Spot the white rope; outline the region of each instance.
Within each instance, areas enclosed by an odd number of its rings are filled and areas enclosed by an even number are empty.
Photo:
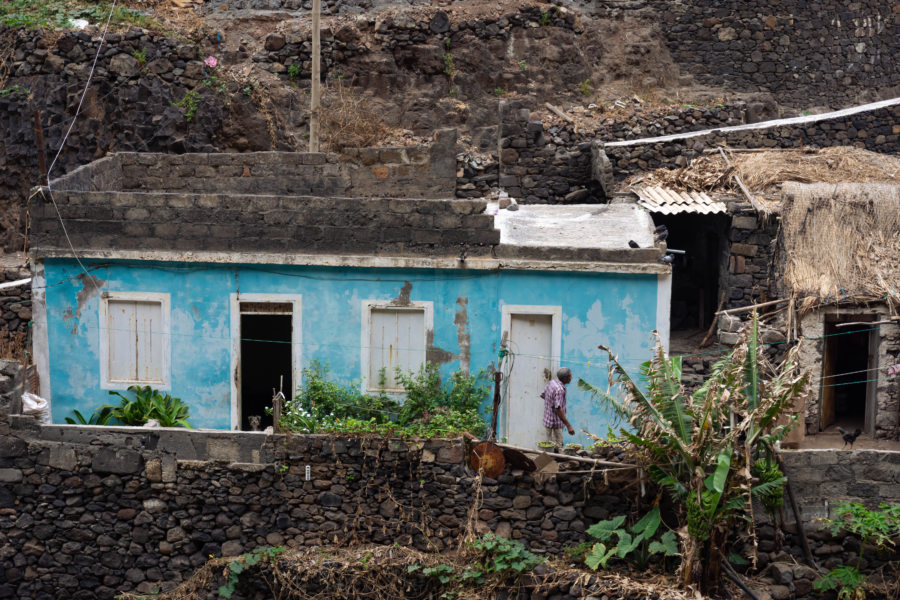
[[[857,106],[827,113],[780,119],[748,124],[710,129],[699,131],[678,133],[662,136],[604,143],[604,147],[618,147],[662,142],[693,138],[708,135],[714,133],[727,133],[772,128],[781,126],[811,123],[872,111],[893,106],[900,104],[900,98],[891,99]]]

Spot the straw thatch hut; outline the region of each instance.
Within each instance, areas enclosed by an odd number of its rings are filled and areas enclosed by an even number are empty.
[[[900,351],[900,321],[897,310],[900,305],[900,185],[847,183],[837,184],[809,184],[787,183],[783,186],[780,213],[783,232],[785,290],[791,298],[794,318],[791,336],[799,335],[807,341],[801,345],[801,365],[812,375],[805,406],[806,433],[813,434],[833,426],[851,430],[858,428],[875,437],[897,439],[900,432],[900,392],[894,378],[888,375],[887,369],[897,362]]]
[[[628,180],[625,185],[641,199],[660,189],[673,196],[703,193],[727,206],[727,249],[704,272],[717,274],[725,308],[739,311],[719,319],[719,341],[734,343],[743,306],[785,300],[765,307],[768,324],[777,331],[768,338],[777,348],[783,340],[801,340],[801,365],[810,375],[810,385],[798,412],[804,416],[806,427],[795,429],[791,441],[839,426],[879,438],[900,439],[900,380],[887,369],[900,361],[900,159],[855,148],[830,148],[821,150],[713,151],[682,169],[653,171]],[[692,277],[675,263],[672,306],[676,310],[679,278]],[[706,224],[691,224],[692,231],[702,231]]]

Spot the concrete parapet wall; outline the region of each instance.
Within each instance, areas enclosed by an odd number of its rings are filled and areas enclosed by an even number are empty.
[[[870,508],[877,508],[880,503],[900,504],[900,452],[863,450],[844,451],[838,450],[798,450],[782,452],[786,471],[798,501],[804,521],[811,523],[818,519],[832,516],[832,509],[838,502],[845,501],[861,502]]]

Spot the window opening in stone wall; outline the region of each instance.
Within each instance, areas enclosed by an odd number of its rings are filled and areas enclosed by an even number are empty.
[[[260,416],[258,428],[263,429],[272,425],[272,416],[267,414],[264,408],[272,406],[273,390],[283,389],[286,398],[291,399],[293,389],[292,372],[292,314],[283,314],[277,303],[273,303],[272,310],[266,310],[264,303],[254,303],[253,313],[244,313],[245,303],[241,303],[240,328],[241,383],[240,396],[240,429],[245,430],[254,430],[250,417]]]
[[[159,389],[167,388],[169,381],[169,365],[170,337],[168,319],[168,295],[160,294],[125,292],[106,292],[101,298],[100,316],[101,326],[101,382],[105,389],[124,389],[131,385],[147,385]]]
[[[372,307],[369,315],[368,358],[367,371],[369,388],[393,391],[402,391],[403,387],[396,379],[397,368],[404,373],[417,372],[424,365],[426,353],[425,346],[426,310],[422,308],[406,308]]]
[[[839,325],[852,322],[857,323],[874,320],[872,316],[855,315],[839,320],[826,320],[825,327],[824,359],[822,365],[820,427],[822,431],[839,426],[848,431],[858,429],[871,434],[874,415],[870,413],[874,407],[874,388],[867,380],[872,378],[870,369],[877,368],[875,354],[872,350],[873,339],[871,326],[860,324]]]

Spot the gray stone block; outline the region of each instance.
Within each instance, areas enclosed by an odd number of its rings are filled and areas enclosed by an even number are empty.
[[[143,467],[143,458],[139,452],[120,448],[102,448],[92,460],[92,470],[99,473],[130,474],[139,472]]]

